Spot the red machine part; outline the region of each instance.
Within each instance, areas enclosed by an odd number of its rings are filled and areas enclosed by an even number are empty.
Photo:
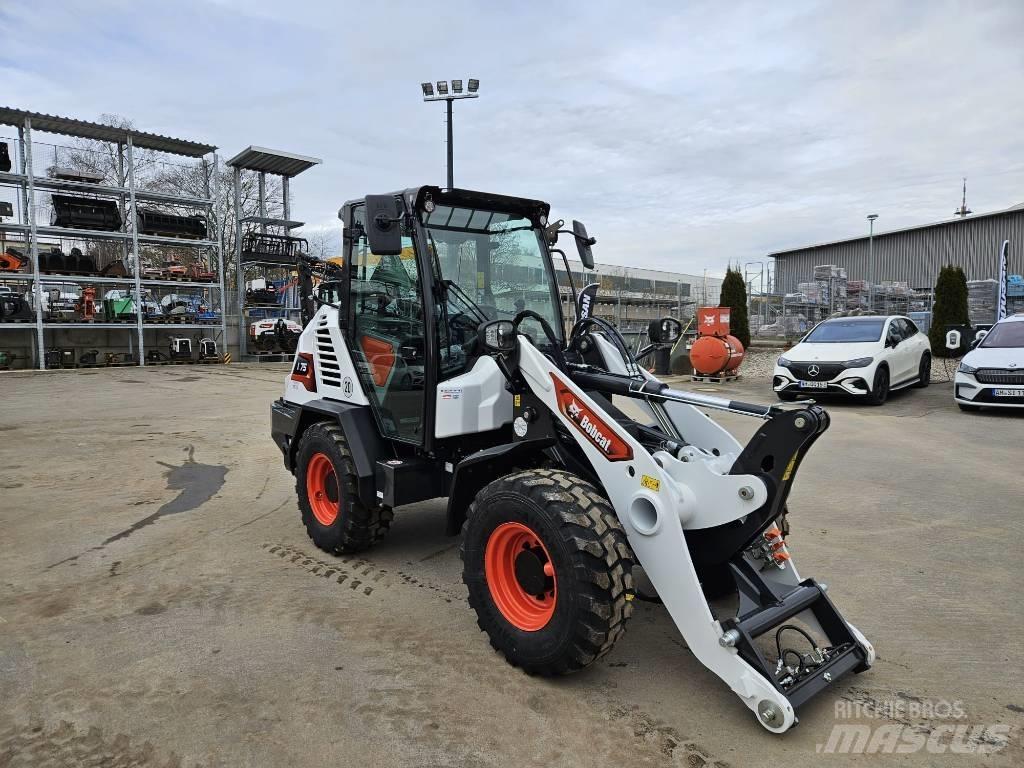
[[[744,357],[744,349],[736,338],[728,335],[724,337],[708,335],[697,337],[690,351],[690,361],[696,373],[704,375],[715,375],[738,368]]]

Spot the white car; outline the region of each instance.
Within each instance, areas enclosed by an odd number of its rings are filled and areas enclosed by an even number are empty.
[[[913,385],[925,388],[930,381],[931,355],[929,338],[906,316],[858,316],[828,319],[818,324],[796,345],[778,359],[773,378],[773,387],[779,398],[785,401],[795,400],[799,395],[842,394],[864,397],[871,404],[882,405],[891,391]]]
[[[1013,407],[1024,408],[1024,313],[1019,313],[997,322],[978,344],[963,358],[956,372],[954,383],[954,398],[961,410],[972,411],[985,407]]]

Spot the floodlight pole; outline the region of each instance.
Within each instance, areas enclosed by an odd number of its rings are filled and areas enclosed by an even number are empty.
[[[437,92],[434,91],[434,84],[426,82],[421,84],[424,101],[446,101],[447,127],[447,189],[454,189],[454,147],[453,124],[453,102],[458,99],[478,98],[479,80],[470,78],[468,92],[463,92],[461,80],[452,80],[450,91],[448,81],[437,81]]]
[[[447,187],[449,190],[454,188],[453,168],[453,98],[446,99],[447,121]]]

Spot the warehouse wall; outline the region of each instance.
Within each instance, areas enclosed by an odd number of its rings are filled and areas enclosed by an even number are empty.
[[[876,235],[874,239],[875,283],[888,280],[909,282],[911,288],[932,288],[941,267],[949,263],[963,267],[969,279],[997,278],[998,258],[1003,241],[1010,240],[1009,273],[1024,274],[1024,209],[981,218],[968,218],[907,231]],[[811,280],[814,265],[835,264],[846,268],[850,280],[867,280],[869,267],[869,241],[865,238],[812,248],[791,251],[775,255],[775,292],[795,293],[797,283]]]

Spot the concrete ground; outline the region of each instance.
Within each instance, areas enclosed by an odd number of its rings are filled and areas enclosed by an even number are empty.
[[[296,507],[293,483],[269,437],[269,403],[281,391],[282,370],[237,365],[0,374],[0,766],[298,766],[307,765],[374,766],[844,766],[868,760],[892,765],[1024,765],[1021,589],[1024,414],[962,414],[954,407],[948,383],[897,394],[881,409],[840,402],[830,406],[834,424],[803,463],[791,501],[791,550],[803,573],[828,581],[833,599],[876,645],[880,657],[872,671],[844,680],[803,709],[799,726],[782,737],[768,734],[725,686],[692,657],[661,606],[639,602],[627,631],[611,654],[586,672],[560,680],[531,679],[493,653],[465,601],[455,540],[443,536],[443,504],[437,501],[399,510],[388,541],[362,557],[333,558],[317,551],[306,538]],[[880,750],[894,737],[905,754],[835,755],[834,725],[866,724]],[[766,379],[726,386],[693,386],[751,400],[771,400]],[[726,416],[722,421],[744,440],[759,422]],[[949,754],[948,742],[963,725],[956,748],[969,754]],[[929,752],[928,736],[946,753]]]

